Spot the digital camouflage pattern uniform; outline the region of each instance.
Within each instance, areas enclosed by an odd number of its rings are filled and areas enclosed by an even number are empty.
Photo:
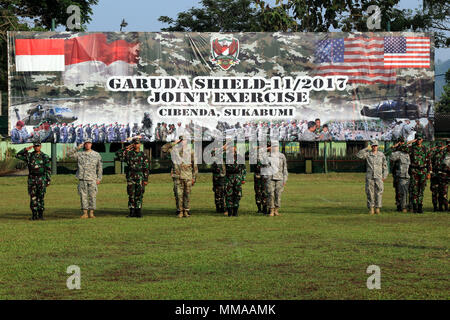
[[[447,193],[448,192],[445,171],[441,169],[443,169],[443,163],[447,154],[447,148],[443,149],[440,148],[444,145],[440,142],[436,147],[431,154],[431,158],[432,170],[430,182],[430,189],[432,193],[432,200],[434,211],[440,211],[447,210],[448,206]]]
[[[224,152],[225,169],[226,173],[225,180],[225,201],[229,217],[230,216],[237,216],[239,205],[240,200],[242,197],[242,182],[245,181],[246,175],[246,169],[244,160],[236,151],[233,155],[234,163],[226,163],[226,156]]]
[[[182,143],[166,143],[162,148],[162,151],[166,153],[170,153],[170,157],[172,161],[171,176],[174,183],[174,187],[173,189],[175,198],[177,214],[179,216],[190,217],[190,196],[193,183],[195,183],[198,173],[198,168],[195,162],[194,154],[191,149],[190,145],[186,145],[184,149]]]
[[[382,152],[379,151],[375,154],[369,149],[366,148],[359,151],[356,155],[358,158],[366,160],[366,186],[365,186],[367,198],[367,206],[369,209],[374,208],[382,208],[382,196],[384,189],[384,184],[383,180],[388,176],[387,164],[385,156]]]
[[[286,158],[284,154],[280,152],[273,152],[269,158],[270,160],[272,170],[274,170],[273,174],[269,177],[267,185],[268,201],[269,208],[274,211],[275,215],[278,215],[278,210],[281,206],[281,195],[284,189],[284,185],[285,185],[288,179],[288,175],[287,164]]]
[[[396,182],[396,186],[398,190],[398,201],[397,198],[397,193],[396,196],[396,203],[398,207],[402,211],[406,209],[409,203],[408,197],[409,193],[409,181],[410,177],[408,173],[410,164],[410,158],[408,153],[400,151],[394,151],[389,158],[393,161],[396,168],[393,172],[393,177]]]
[[[142,151],[137,152],[132,149],[131,150],[127,150],[124,148],[116,152],[116,156],[122,161],[126,162],[127,166],[126,174],[127,184],[127,191],[129,199],[128,202],[128,209],[138,209],[139,213],[142,207],[143,197],[145,191],[145,187],[144,182],[148,182],[150,168],[150,164],[148,159],[144,152]]]
[[[79,151],[75,148],[67,154],[77,160],[77,168],[76,177],[79,181],[78,188],[78,192],[80,197],[81,209],[84,210],[96,210],[96,195],[98,191],[97,182],[102,180],[102,160],[100,154],[93,150],[89,151]]]
[[[38,153],[34,151],[30,153],[25,149],[23,149],[17,153],[16,158],[26,162],[29,170],[28,179],[28,193],[30,196],[30,208],[32,212],[32,220],[43,219],[44,205],[44,200],[46,188],[50,183],[51,179],[51,162],[49,157],[42,152]]]
[[[411,162],[410,167],[410,201],[414,212],[423,213],[423,199],[424,191],[426,186],[427,176],[431,170],[431,162],[430,155],[429,151],[427,147],[423,145],[419,146],[416,141],[410,145],[405,147],[409,153]]]
[[[212,176],[213,188],[216,211],[222,213],[225,211],[225,174],[226,176],[225,169],[225,163],[218,164],[215,162],[211,165],[212,171]]]

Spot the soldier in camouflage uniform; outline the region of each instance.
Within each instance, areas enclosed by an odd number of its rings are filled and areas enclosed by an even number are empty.
[[[434,211],[443,211],[448,209],[447,192],[447,186],[445,174],[442,170],[442,164],[447,154],[448,147],[442,142],[438,142],[434,148],[432,149],[431,156],[432,169],[430,183],[430,189],[432,193],[432,200]]]
[[[245,159],[243,159],[241,155],[238,154],[236,146],[232,148],[227,148],[227,151],[224,155],[225,169],[226,173],[225,180],[225,201],[227,209],[225,215],[232,216],[237,216],[238,214],[239,203],[242,196],[242,186],[245,182],[246,174]],[[227,162],[227,157],[226,153],[229,153],[230,160]]]
[[[430,179],[431,169],[431,163],[430,152],[426,146],[422,145],[423,137],[421,134],[416,134],[416,139],[409,142],[405,147],[409,154],[411,163],[410,166],[410,201],[412,205],[412,209],[414,213],[423,213],[423,197],[427,179]]]
[[[172,164],[171,174],[174,184],[174,193],[176,204],[177,215],[179,218],[186,217],[190,217],[190,195],[192,187],[195,183],[198,172],[198,168],[195,162],[195,158],[190,146],[187,141],[183,136],[179,136],[180,139],[174,142],[163,145],[162,151],[166,153],[170,153]]]
[[[374,213],[379,214],[382,206],[382,196],[384,189],[384,181],[388,175],[387,164],[385,156],[382,152],[378,151],[378,142],[373,139],[369,148],[361,149],[356,155],[358,158],[366,160],[366,182],[367,206],[369,209],[369,214],[373,215]]]
[[[409,194],[409,182],[410,178],[409,174],[410,158],[406,148],[404,148],[404,140],[399,138],[399,142],[393,146],[394,152],[391,154],[390,159],[394,164],[392,172],[394,181],[394,186],[396,189],[396,198],[397,210],[406,213],[409,200],[408,198]]]
[[[92,145],[92,140],[87,137],[83,144],[79,144],[78,148],[75,148],[68,153],[68,156],[73,156],[77,161],[77,169],[76,176],[79,181],[78,188],[78,192],[80,196],[81,208],[83,214],[81,217],[82,219],[91,218],[95,218],[94,211],[96,208],[96,197],[98,190],[97,185],[102,181],[102,160],[99,153],[91,149]],[[78,152],[84,145],[84,151]]]
[[[35,141],[32,146],[22,149],[15,157],[26,162],[29,170],[28,181],[28,192],[30,196],[30,206],[32,213],[30,220],[44,220],[43,215],[44,209],[44,200],[46,189],[49,185],[51,180],[51,162],[49,157],[45,154],[41,152],[41,144],[39,141]],[[32,148],[34,148],[34,152],[30,153],[28,151]]]
[[[225,176],[226,174],[225,169],[225,165],[223,162],[219,163],[221,161],[214,161],[212,164],[212,177],[214,197],[216,209],[216,212],[221,213],[225,213]],[[214,151],[214,155],[216,151]]]
[[[280,216],[278,211],[281,205],[281,195],[284,190],[288,177],[287,163],[285,155],[279,151],[279,147],[278,143],[272,143],[271,149],[271,154],[269,158],[270,164],[270,175],[267,180],[267,184],[268,204],[270,211],[269,216]]]
[[[148,183],[148,180],[150,168],[150,164],[148,159],[144,152],[140,150],[141,144],[139,136],[133,138],[131,145],[116,152],[116,156],[122,161],[126,161],[127,165],[126,175],[127,181],[127,192],[129,197],[128,206],[130,213],[128,217],[142,218],[142,214],[141,210],[142,208],[143,196],[145,191],[145,187]]]
[[[267,191],[268,177],[267,175],[262,175],[261,170],[264,166],[265,162],[264,160],[268,161],[267,153],[264,153],[265,150],[262,149],[266,146],[258,148],[258,153],[257,162],[254,167],[254,181],[255,201],[258,209],[257,213],[261,213],[268,214],[268,195]]]
[[[448,141],[447,143],[446,151],[446,155],[442,161],[439,168],[439,171],[441,175],[440,184],[440,195],[442,195],[444,207],[445,211],[449,211],[448,202],[448,184],[450,180],[450,144]]]

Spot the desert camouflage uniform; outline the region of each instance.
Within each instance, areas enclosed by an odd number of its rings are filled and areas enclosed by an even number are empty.
[[[233,163],[226,163],[226,157],[224,153],[225,171],[226,171],[225,182],[225,201],[226,205],[229,215],[232,215],[233,209],[237,211],[239,207],[239,203],[242,196],[242,182],[245,181],[246,175],[246,168],[244,162],[237,153],[235,153]]]
[[[51,162],[49,157],[44,153],[29,152],[25,149],[22,149],[15,157],[26,162],[29,170],[28,181],[28,192],[30,196],[30,208],[35,219],[39,213],[39,217],[42,217],[44,209],[44,200],[46,188],[50,183],[51,179]]]
[[[73,156],[77,161],[78,168],[76,173],[76,177],[79,181],[78,188],[78,192],[80,197],[81,207],[82,210],[96,210],[96,195],[98,191],[97,182],[102,180],[102,160],[100,154],[94,150],[88,151],[79,151],[76,148],[68,153],[68,156]]]
[[[399,208],[403,210],[407,208],[409,201],[408,202],[409,188],[409,181],[410,177],[408,173],[410,163],[410,159],[409,154],[401,151],[396,151],[391,154],[390,159],[394,162],[396,167],[395,172],[393,169],[393,177],[396,182],[396,203]],[[397,197],[397,191],[398,193],[398,200]]]
[[[412,205],[414,211],[421,210],[423,202],[423,198],[424,192],[426,186],[427,176],[431,169],[431,161],[429,152],[427,147],[423,145],[419,146],[415,141],[413,144],[405,147],[409,153],[411,162],[410,167],[410,201]]]
[[[190,145],[187,145],[184,151],[182,143],[178,144],[174,142],[165,144],[162,148],[162,152],[169,153],[172,160],[171,176],[174,183],[174,187],[173,189],[175,198],[177,213],[185,213],[185,215],[189,215],[190,207],[190,197],[192,185],[196,180],[198,173],[198,168],[192,151]],[[186,155],[183,154],[185,150]]]
[[[127,150],[124,148],[116,152],[116,156],[121,160],[119,161],[125,161],[127,164],[126,176],[127,182],[127,192],[129,197],[128,204],[128,209],[142,209],[143,196],[145,191],[145,187],[144,182],[148,182],[149,173],[150,169],[150,164],[148,159],[146,155],[141,151],[137,152],[133,150]]]
[[[444,208],[448,208],[447,191],[447,184],[445,170],[442,170],[444,161],[447,154],[446,148],[442,150],[438,148],[433,151],[431,156],[432,170],[430,182],[430,189],[432,193],[432,201],[435,211],[439,209],[441,212]]]
[[[382,208],[382,196],[384,189],[384,185],[383,181],[388,175],[387,164],[385,156],[382,152],[378,151],[375,155],[371,150],[365,149],[361,149],[356,155],[358,158],[366,160],[366,184],[367,206],[369,209],[374,207],[378,208]]]
[[[284,189],[284,186],[288,179],[288,174],[286,157],[283,153],[279,152],[276,154],[271,154],[270,158],[271,167],[274,172],[267,181],[268,205],[270,209],[277,208],[281,208],[281,195]]]

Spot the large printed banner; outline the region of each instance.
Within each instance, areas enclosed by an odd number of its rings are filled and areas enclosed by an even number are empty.
[[[10,32],[8,38],[9,98],[9,122],[12,142],[23,143],[37,139],[62,143],[82,143],[87,137],[98,143],[125,141],[130,136],[141,135],[145,141],[171,141],[189,135],[205,140],[223,136],[245,139],[271,138],[283,141],[303,141],[394,140],[401,136],[411,140],[416,132],[424,134],[427,140],[433,140],[434,58],[433,34],[423,33],[227,33],[114,32],[96,33]]]

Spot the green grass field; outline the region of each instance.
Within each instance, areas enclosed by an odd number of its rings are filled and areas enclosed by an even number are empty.
[[[81,220],[75,178],[71,176],[55,176],[46,196],[46,221],[29,222],[29,200],[26,191],[26,177],[0,177],[0,299],[449,299],[450,280],[449,247],[449,213],[431,213],[431,200],[428,185],[425,197],[425,214],[402,214],[394,211],[392,179],[385,182],[384,207],[381,216],[369,216],[365,207],[364,174],[291,175],[283,196],[281,217],[265,217],[255,213],[253,179],[250,174],[244,189],[239,218],[228,218],[215,213],[210,174],[202,174],[193,190],[191,201],[192,218],[175,218],[171,178],[168,174],[152,175],[144,199],[144,219],[126,219],[127,199],[124,176],[106,176],[99,187],[97,219]],[[81,269],[81,290],[67,290],[66,285],[66,267],[77,264]],[[373,263],[381,268],[381,290],[368,290],[366,268]]]

